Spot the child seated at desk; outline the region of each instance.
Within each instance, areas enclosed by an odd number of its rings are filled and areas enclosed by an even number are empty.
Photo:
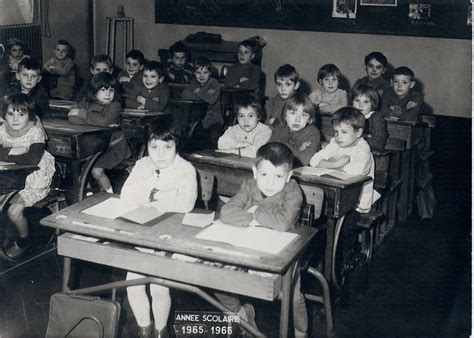
[[[105,72],[111,74],[113,73],[114,67],[113,63],[111,59],[108,55],[104,54],[98,54],[93,57],[91,61],[89,70],[90,70],[91,77],[101,72]],[[90,79],[88,79],[80,90],[76,95],[76,100],[81,101],[87,98],[90,84]]]
[[[206,58],[200,57],[195,60],[193,67],[195,78],[188,84],[181,94],[181,98],[185,100],[201,100],[207,102],[208,106],[206,114],[200,124],[204,131],[209,135],[211,140],[209,145],[212,149],[216,148],[218,139],[222,133],[222,128],[224,121],[219,101],[221,86],[217,80],[211,77],[212,63]]]
[[[423,97],[414,89],[415,83],[416,85],[414,72],[409,68],[404,66],[395,69],[391,82],[392,88],[384,93],[382,100],[382,105],[381,112],[383,117],[399,120],[412,121],[418,121],[420,117],[421,107],[423,103]]]
[[[224,82],[224,86],[230,88],[244,88],[254,90],[256,95],[259,88],[260,78],[261,72],[260,67],[252,63],[255,57],[257,50],[257,45],[255,40],[245,40],[240,42],[237,55],[238,63],[231,66],[225,76]]]
[[[125,69],[118,74],[118,81],[120,85],[120,93],[126,98],[132,89],[137,85],[141,85],[142,81],[142,72],[144,64],[146,60],[142,52],[138,50],[131,50],[126,54]]]
[[[149,110],[157,112],[163,112],[166,106],[170,95],[170,91],[168,85],[165,81],[165,72],[161,63],[154,61],[150,61],[145,63],[143,68],[142,81],[140,84],[136,83],[133,88],[128,94],[126,101],[126,107],[129,108],[143,110]]]
[[[93,76],[91,80],[90,90],[88,99],[78,103],[76,107],[72,108],[68,114],[69,122],[76,124],[86,124],[100,126],[118,126],[120,121],[121,104],[115,99],[115,87],[116,83],[114,77],[108,73],[102,72]],[[112,169],[132,155],[125,137],[122,131],[116,131],[112,133],[108,149],[101,155],[95,163],[91,172],[101,189],[111,193],[113,193],[111,182],[105,173],[105,169]]]
[[[49,108],[49,101],[47,91],[39,84],[42,78],[41,73],[41,65],[36,60],[29,58],[25,58],[18,64],[18,71],[15,78],[19,81],[19,85],[13,85],[8,89],[8,93],[21,92],[31,97],[35,105],[36,115],[40,118],[42,118]]]
[[[372,150],[383,150],[385,146],[385,142],[388,135],[387,130],[386,121],[377,110],[379,102],[379,96],[374,88],[368,85],[360,84],[353,87],[349,95],[350,104],[361,111],[364,116],[365,120],[364,132],[363,135]]]
[[[304,165],[308,165],[311,157],[314,153],[320,149],[320,131],[314,126],[315,116],[315,111],[314,106],[308,97],[301,93],[297,93],[294,98],[288,102],[285,112],[282,117],[284,121],[274,126],[270,142],[280,142],[288,146],[292,151],[295,156],[297,166]]]
[[[177,153],[180,138],[171,118],[166,118],[157,123],[151,124],[148,131],[148,155],[137,161],[130,175],[125,182],[121,192],[121,198],[133,205],[150,205],[162,212],[173,212],[184,213],[189,212],[193,209],[197,196],[197,181],[195,168]],[[166,327],[171,305],[171,299],[168,287],[152,284],[150,290],[154,320],[154,330],[150,315],[150,305],[145,286],[135,286],[127,288],[128,299],[134,315],[140,328],[140,337],[151,337],[151,331],[156,330],[156,337],[166,337]],[[145,276],[132,272],[127,272],[127,280],[131,280],[144,277]]]
[[[15,93],[7,96],[2,112],[2,116],[5,122],[0,128],[0,161],[14,162],[20,164],[38,165],[39,169],[28,175],[23,189],[13,197],[7,210],[8,217],[16,228],[18,237],[15,241],[7,237],[3,244],[2,249],[5,255],[12,259],[18,258],[24,254],[31,244],[29,237],[29,226],[24,214],[25,207],[30,207],[43,199],[48,195],[55,170],[55,158],[45,150],[45,138],[43,130],[38,123],[34,111],[34,101],[24,93]]]
[[[278,94],[269,100],[266,104],[266,124],[270,125],[275,125],[282,122],[287,102],[293,98],[300,85],[299,79],[299,75],[295,67],[289,64],[286,64],[279,67],[275,73],[274,78],[278,93]]]
[[[365,69],[367,76],[363,77],[359,79],[355,82],[354,87],[356,87],[362,84],[370,86],[374,88],[377,92],[381,98],[385,92],[390,89],[390,84],[384,77],[387,67],[388,62],[386,57],[380,52],[375,51],[368,54],[364,59]],[[373,109],[379,109],[378,106]]]
[[[292,179],[293,155],[290,149],[282,143],[271,142],[264,145],[257,151],[256,162],[252,169],[254,177],[243,182],[238,193],[229,200],[221,209],[221,220],[226,223],[237,226],[245,227],[259,224],[270,227],[279,231],[287,231],[293,228],[298,218],[303,201],[303,196],[301,190],[296,181]],[[306,307],[304,298],[300,291],[300,277],[298,273],[295,277],[297,279],[293,295],[293,316],[296,337],[307,336],[308,321]],[[255,310],[251,304],[242,305],[239,298],[230,294],[215,292],[216,296],[225,307],[240,315],[256,328],[255,317]]]
[[[43,67],[44,71],[49,74],[58,76],[56,87],[50,89],[50,97],[59,99],[68,100],[72,99],[74,97],[75,77],[76,77],[74,64],[73,60],[74,56],[74,49],[70,43],[66,40],[58,40],[53,51],[54,56],[45,63]]]
[[[341,241],[338,242],[338,252],[343,254],[337,256],[339,261],[346,258],[357,238],[358,231],[357,222],[360,218],[361,213],[368,213],[371,209],[372,204],[379,196],[373,187],[374,171],[374,160],[368,143],[362,138],[365,122],[364,116],[358,109],[351,107],[344,107],[335,112],[332,120],[332,124],[335,131],[334,136],[326,147],[318,152],[311,158],[310,165],[316,167],[331,169],[339,169],[350,175],[366,175],[373,179],[364,183],[358,204],[355,210],[351,211],[346,214],[341,234]]]
[[[193,70],[192,66],[189,62],[191,58],[190,51],[182,41],[178,41],[170,47],[169,51],[171,58],[171,63],[167,63],[166,69],[167,77],[171,83],[180,83],[178,84],[189,83],[193,78]],[[162,62],[165,60],[161,60]]]
[[[337,110],[347,105],[347,94],[345,90],[339,88],[341,78],[342,74],[338,67],[333,64],[327,64],[322,66],[318,72],[317,81],[315,88],[309,96],[310,100],[316,105],[320,112],[323,112],[332,114]]]
[[[238,124],[228,128],[218,141],[218,149],[223,151],[240,155],[246,157],[255,157],[258,149],[270,139],[272,132],[271,128],[259,121],[261,117],[261,109],[257,99],[250,95],[245,95],[238,98],[235,104],[235,108]]]
[[[24,59],[31,57],[25,53],[25,47],[24,42],[17,38],[12,38],[7,41],[6,45],[6,49],[8,54],[7,58],[10,71],[13,74],[17,72],[19,63]]]

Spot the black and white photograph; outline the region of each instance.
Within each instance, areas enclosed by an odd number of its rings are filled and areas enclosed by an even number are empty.
[[[398,0],[360,0],[360,5],[363,6],[397,6]]]
[[[333,6],[332,17],[337,18],[341,18],[354,19],[356,18],[357,8],[357,0],[333,0]]]
[[[0,338],[87,337],[149,338],[292,337],[304,338],[413,337],[465,338],[472,336],[472,6],[470,0],[134,0],[0,0]]]

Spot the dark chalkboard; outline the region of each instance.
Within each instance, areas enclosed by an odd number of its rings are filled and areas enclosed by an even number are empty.
[[[414,36],[471,39],[471,27],[467,24],[470,5],[470,0],[155,0],[155,18],[157,23],[166,23],[191,25],[245,27],[279,29],[357,33]],[[332,18],[333,10],[338,5],[356,6],[356,18]]]

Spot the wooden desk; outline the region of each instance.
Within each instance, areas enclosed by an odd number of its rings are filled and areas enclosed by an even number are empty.
[[[330,177],[307,175],[295,173],[294,177],[298,182],[305,195],[306,203],[315,205],[315,215],[319,215],[322,211],[318,209],[321,199],[321,189],[324,193],[325,204],[324,212],[328,219],[324,274],[329,281],[334,281],[332,274],[334,240],[336,226],[343,221],[343,216],[357,205],[363,183],[371,179],[366,176],[358,176],[345,181]],[[214,186],[214,180],[216,180],[216,193],[220,195],[231,196],[235,195],[238,191],[242,182],[253,175],[251,169],[256,159],[240,157],[236,155],[220,153],[213,151],[204,151],[191,154],[184,155],[198,170],[201,187],[202,198],[205,202],[211,199]]]
[[[44,114],[46,115],[42,118],[51,118],[68,119],[68,114],[71,109],[76,103],[75,101],[50,99],[49,102],[49,110]]]
[[[63,286],[66,290],[71,258],[79,259],[159,277],[166,281],[163,285],[185,289],[184,285],[190,284],[262,299],[272,301],[282,294],[280,332],[281,337],[287,337],[288,318],[291,286],[291,275],[295,264],[316,233],[315,229],[299,227],[292,231],[300,235],[277,255],[266,254],[249,249],[237,248],[225,243],[196,239],[195,236],[203,229],[182,225],[183,214],[165,214],[158,223],[152,221],[142,226],[121,219],[111,220],[80,213],[84,209],[95,205],[112,195],[102,192],[64,209],[41,220],[41,224],[58,229],[118,242],[110,244],[95,243],[79,239],[68,233],[58,237],[58,254],[65,256],[65,266]],[[146,253],[133,249],[136,245],[162,251],[187,255],[214,262],[218,262],[269,273],[264,275],[220,268],[195,262],[186,262],[151,253]],[[243,254],[238,255],[209,251],[205,246],[230,250]],[[95,227],[80,226],[77,221],[101,226]],[[163,240],[163,235],[168,235],[168,238]],[[221,305],[220,310],[224,309]]]
[[[72,177],[71,187],[72,195],[69,199],[73,202],[79,201],[83,199],[84,191],[88,175],[94,163],[102,152],[108,148],[110,137],[114,128],[85,125],[78,125],[70,124],[67,120],[55,119],[44,119],[43,124],[48,137],[47,144],[47,149],[57,160],[61,161],[70,166],[70,173]]]
[[[399,213],[399,221],[402,222],[411,214],[413,208],[415,192],[416,162],[418,151],[417,147],[422,140],[424,131],[426,124],[422,122],[394,120],[386,117],[387,125],[387,130],[390,138],[400,139],[405,141],[405,151],[401,153],[400,173],[401,177],[400,198],[398,211]]]
[[[199,100],[170,99],[168,102],[167,110],[171,112],[175,117],[181,130],[188,138],[192,137],[195,128],[200,121],[206,116],[208,104],[206,102]]]
[[[24,188],[26,177],[32,172],[38,169],[38,166],[34,165],[8,164],[4,164],[0,163],[0,196],[2,195],[9,194]]]

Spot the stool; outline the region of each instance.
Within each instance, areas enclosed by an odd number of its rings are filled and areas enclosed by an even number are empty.
[[[125,64],[126,58],[126,53],[130,50],[134,48],[134,19],[127,17],[107,17],[106,40],[106,54],[110,56],[114,64],[116,64],[115,56],[115,52],[116,32],[117,23],[123,23],[124,34],[123,35],[123,61]]]

